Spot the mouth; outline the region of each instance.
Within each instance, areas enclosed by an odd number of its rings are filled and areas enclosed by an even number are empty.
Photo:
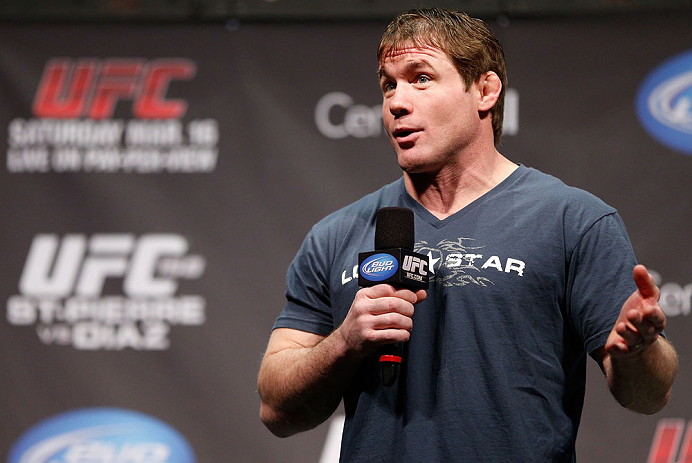
[[[392,133],[392,137],[400,144],[408,143],[412,143],[415,139],[420,131],[421,130],[409,128],[397,128]]]

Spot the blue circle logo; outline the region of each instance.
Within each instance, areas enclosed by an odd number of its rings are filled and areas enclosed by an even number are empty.
[[[138,461],[152,463],[192,463],[196,461],[193,450],[184,438],[174,429],[165,423],[149,416],[133,411],[111,408],[86,408],[67,412],[47,419],[39,423],[21,436],[10,451],[8,463],[49,463],[95,461]]]
[[[692,154],[692,49],[666,61],[651,72],[640,86],[636,99],[637,114],[642,125],[650,135],[661,143],[671,148],[686,154]]]
[[[361,265],[360,272],[362,276],[371,281],[382,281],[386,280],[395,274],[399,267],[397,259],[392,255],[384,253],[378,253],[366,258]]]

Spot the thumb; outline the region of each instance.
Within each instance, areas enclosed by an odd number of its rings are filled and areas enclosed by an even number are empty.
[[[659,290],[654,281],[653,277],[649,273],[644,265],[638,264],[633,271],[633,278],[641,295],[645,298],[653,297],[658,298],[659,294]]]

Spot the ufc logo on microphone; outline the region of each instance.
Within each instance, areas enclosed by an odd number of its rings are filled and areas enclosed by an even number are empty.
[[[425,276],[428,274],[427,269],[428,261],[414,256],[409,255],[405,255],[403,259],[402,265],[402,269],[410,272],[419,274]]]
[[[196,64],[188,59],[177,58],[156,60],[149,62],[143,59],[118,59],[112,58],[104,60],[81,59],[75,63],[68,59],[53,59],[46,64],[33,104],[34,115],[43,118],[74,118],[87,117],[91,119],[104,119],[112,117],[119,100],[133,100],[132,113],[136,118],[149,119],[170,119],[182,117],[187,110],[187,103],[183,100],[165,98],[169,85],[173,80],[190,80],[196,75]]]

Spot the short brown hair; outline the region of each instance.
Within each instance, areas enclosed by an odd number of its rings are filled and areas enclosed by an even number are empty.
[[[495,145],[499,143],[502,130],[505,92],[507,81],[505,61],[501,44],[492,34],[483,20],[472,18],[465,13],[435,8],[429,9],[414,9],[400,15],[391,22],[382,36],[377,52],[377,59],[380,64],[391,53],[410,44],[417,46],[434,46],[446,54],[454,64],[465,82],[468,90],[486,71],[494,71],[501,80],[502,86],[500,95],[492,110],[492,122]]]

